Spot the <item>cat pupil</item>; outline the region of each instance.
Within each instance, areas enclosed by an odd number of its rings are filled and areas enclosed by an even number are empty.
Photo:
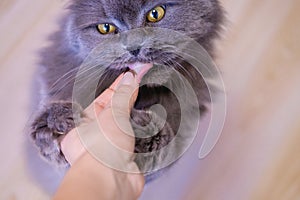
[[[109,24],[104,24],[104,30],[108,33],[110,31],[110,27]]]
[[[158,19],[158,14],[157,10],[152,10],[152,16],[156,19]]]

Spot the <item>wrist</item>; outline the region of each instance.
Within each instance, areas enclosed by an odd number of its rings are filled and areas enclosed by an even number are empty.
[[[93,181],[92,185],[88,186],[88,184],[83,183],[92,190],[98,191],[101,190],[101,196],[105,195],[108,199],[132,199],[134,196],[136,200],[141,194],[144,186],[144,176],[141,174],[134,174],[122,172],[116,170],[107,166],[96,159],[91,155],[87,151],[75,162],[72,168],[78,169],[78,173],[83,175],[88,181],[92,177]]]

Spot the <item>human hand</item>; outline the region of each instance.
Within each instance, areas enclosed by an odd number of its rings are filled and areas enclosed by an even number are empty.
[[[121,74],[108,89],[107,89],[96,99],[93,102],[88,108],[86,108],[84,112],[86,117],[85,116],[84,122],[79,126],[83,127],[87,127],[92,125],[91,124],[97,123],[97,118],[99,114],[110,102],[115,91],[117,87],[120,83],[124,76],[124,74]],[[88,151],[87,150],[82,143],[82,142],[78,134],[79,129],[75,128],[75,129],[71,130],[64,138],[61,143],[61,148],[64,155],[66,159],[69,163],[71,165],[73,165],[78,158]],[[93,132],[97,131],[99,130],[93,130]],[[107,114],[109,114],[108,111]],[[108,118],[105,119],[108,120]]]
[[[128,72],[118,77],[115,82],[84,111],[88,119],[78,127],[69,132],[66,137],[62,140],[61,148],[66,158],[72,167],[66,175],[54,199],[62,199],[71,198],[80,199],[88,197],[91,199],[105,198],[106,199],[137,199],[143,190],[144,182],[144,176],[139,171],[138,167],[134,161],[134,134],[130,122],[130,111],[137,97],[138,91],[138,83],[141,78],[141,75],[135,77],[132,73]],[[120,163],[124,168],[123,172],[118,167],[112,166],[106,162],[107,158]],[[85,143],[93,144],[84,147],[79,137],[78,133],[85,136]],[[101,147],[96,150],[96,154],[100,152],[101,155],[95,155],[95,152],[90,152],[93,147]],[[76,189],[76,192],[68,192],[73,190]],[[124,151],[130,154],[123,154]],[[95,189],[92,193],[91,188]]]
[[[138,92],[138,84],[142,78],[153,65],[151,64],[141,64],[132,65],[132,70],[136,71],[136,78],[130,77],[130,73],[126,73],[126,78],[124,74],[120,75],[109,88],[102,93],[85,111],[87,117],[85,122],[80,125],[81,127],[74,129],[67,134],[61,143],[61,148],[64,155],[67,160],[71,165],[82,155],[87,151],[78,135],[78,130],[81,128],[91,126],[97,123],[102,129],[105,135],[114,145],[130,152],[133,152],[134,148],[134,141],[133,132],[129,123],[129,117],[130,111],[136,99]],[[112,109],[112,103],[115,102],[114,109]],[[119,118],[115,115],[119,113]],[[126,134],[123,134],[125,130]],[[124,78],[128,81],[122,79]],[[98,130],[94,130],[93,132]]]

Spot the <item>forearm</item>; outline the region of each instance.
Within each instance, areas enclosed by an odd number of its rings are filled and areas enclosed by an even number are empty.
[[[137,199],[142,192],[144,185],[144,178],[142,174],[133,174],[120,172],[110,168],[104,165],[100,162],[93,158],[90,154],[86,152],[86,153],[77,160],[70,169],[65,176],[56,194],[53,199],[56,200],[63,200],[67,199],[78,200],[83,200],[87,199],[92,200],[97,200],[101,199],[106,200],[116,199],[129,200]]]
[[[85,153],[82,157],[77,160],[67,173],[63,181],[54,198],[54,200],[63,200],[67,199],[78,200],[87,199],[91,200],[108,199],[119,199],[119,190],[117,185],[116,176],[115,171],[105,166],[101,163],[94,159],[89,153]]]

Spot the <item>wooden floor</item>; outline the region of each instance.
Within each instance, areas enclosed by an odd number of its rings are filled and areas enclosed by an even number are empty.
[[[268,199],[277,200],[293,200],[300,199],[300,104],[300,0],[221,0],[228,14],[228,23],[222,40],[218,42],[219,51],[217,63],[223,72],[228,100],[228,111],[225,126],[219,141],[209,156],[202,160],[197,160],[197,148],[181,161],[174,174],[169,174],[161,180],[147,186],[141,199],[187,199],[218,200],[264,200]],[[28,173],[23,145],[26,138],[23,131],[30,114],[29,88],[35,67],[36,57],[35,53],[41,46],[46,45],[46,35],[56,29],[55,19],[62,11],[65,1],[53,0],[38,1],[34,0],[1,0],[0,5],[0,105],[0,125],[1,129],[0,152],[1,163],[0,170],[0,199],[8,200],[31,199],[49,199],[50,197]]]

